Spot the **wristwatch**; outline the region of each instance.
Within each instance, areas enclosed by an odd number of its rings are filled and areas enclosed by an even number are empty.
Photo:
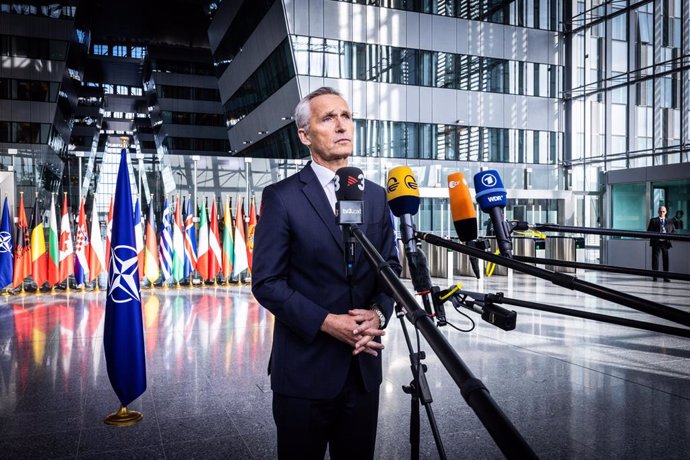
[[[371,310],[378,316],[380,324],[379,328],[383,330],[386,324],[386,318],[385,316],[381,310],[380,306],[376,304],[372,305]]]

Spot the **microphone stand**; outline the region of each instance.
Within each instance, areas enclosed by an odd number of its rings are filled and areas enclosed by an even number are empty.
[[[411,458],[415,460],[419,460],[420,440],[420,412],[419,407],[421,403],[425,408],[439,456],[439,458],[446,460],[447,456],[440,435],[431,404],[433,400],[426,376],[427,365],[421,362],[426,356],[423,351],[415,352],[406,327],[404,319],[405,314],[399,303],[395,304],[396,315],[399,319],[402,328],[409,353],[410,365],[413,377],[409,385],[402,387],[404,393],[411,395],[410,432]]]
[[[641,231],[636,231],[609,229],[586,227],[563,226],[554,224],[535,224],[530,227],[540,231],[550,231],[566,233],[574,233],[629,237],[649,239],[659,239],[685,241],[690,241],[690,235],[674,233],[665,233]],[[527,222],[517,221],[511,224],[516,228],[520,229],[530,226]]]
[[[659,271],[648,270],[618,266],[605,265],[588,263],[571,261],[563,261],[555,259],[549,259],[526,256],[513,255],[513,259],[521,262],[530,263],[534,263],[540,265],[548,265],[575,268],[589,269],[598,271],[618,273],[628,274],[640,276],[655,277],[661,276]],[[688,274],[673,272],[662,272],[662,276],[665,278],[690,281],[690,275]]]
[[[498,306],[493,304],[506,304],[555,313],[603,322],[673,335],[683,337],[690,338],[690,329],[679,328],[624,318],[573,309],[557,306],[526,301],[504,297],[502,292],[484,294],[456,289],[447,295],[454,305],[461,304],[467,308],[477,312],[476,304],[481,305],[485,311],[491,311]],[[511,330],[504,327],[497,321],[487,321],[504,330]],[[475,300],[467,300],[468,296]]]
[[[417,236],[430,243],[476,257],[550,281],[554,284],[573,290],[583,292],[607,300],[656,316],[690,327],[690,313],[652,301],[647,300],[588,282],[566,274],[549,271],[509,258],[492,254],[427,233],[416,232]]]
[[[475,377],[445,338],[438,330],[422,308],[420,308],[412,294],[406,289],[395,272],[358,227],[351,224],[352,233],[361,245],[367,258],[404,312],[408,320],[421,332],[461,391],[462,396],[478,417],[506,458],[524,459],[528,458],[537,459],[535,453],[493,399],[482,381]]]

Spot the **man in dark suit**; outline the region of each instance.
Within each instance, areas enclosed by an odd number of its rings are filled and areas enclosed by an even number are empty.
[[[652,248],[652,269],[658,272],[658,259],[660,254],[662,256],[663,266],[663,272],[669,272],[669,258],[668,251],[672,246],[671,241],[663,238],[653,238],[649,240]],[[658,232],[664,234],[671,233],[675,233],[675,227],[673,219],[668,219],[666,215],[667,211],[666,206],[660,206],[658,210],[658,217],[650,219],[647,230],[651,232]],[[664,281],[668,282],[671,280],[664,277]],[[656,276],[652,280],[657,281]]]
[[[347,282],[343,249],[342,229],[336,224],[334,172],[347,165],[353,150],[353,120],[348,104],[333,88],[321,88],[304,97],[294,111],[300,141],[309,148],[312,160],[299,173],[263,189],[261,217],[256,228],[253,258],[253,293],[258,301],[275,315],[273,343],[269,368],[273,393],[273,414],[277,429],[278,457],[282,459],[323,459],[328,445],[331,460],[373,458],[378,414],[379,387],[382,380],[381,337],[393,311],[393,300],[358,246],[352,278]],[[382,187],[367,180],[363,191],[364,215],[361,229],[383,257],[399,272],[400,268],[391,213]]]

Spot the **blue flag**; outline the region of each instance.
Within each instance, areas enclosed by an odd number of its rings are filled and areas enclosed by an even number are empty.
[[[7,287],[13,281],[13,248],[12,227],[9,214],[8,201],[7,196],[4,201],[4,205],[0,227],[0,289]]]
[[[173,256],[172,239],[171,211],[166,197],[164,206],[162,222],[162,229],[159,247],[159,257],[160,267],[162,271],[164,280],[167,281],[172,275],[172,262]]]
[[[138,263],[134,231],[132,197],[127,162],[126,149],[122,149],[114,200],[118,204],[114,208],[112,233],[104,331],[104,346],[108,375],[113,388],[123,406],[126,406],[141,395],[146,389],[146,367]]]
[[[193,212],[193,205],[191,197],[187,202],[187,210],[185,218],[184,251],[184,277],[187,278],[196,270],[197,264],[197,246],[195,234],[195,230],[193,220],[195,216]]]

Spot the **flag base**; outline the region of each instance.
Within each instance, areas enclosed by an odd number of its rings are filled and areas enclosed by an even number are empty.
[[[109,425],[118,426],[129,426],[135,424],[139,422],[143,419],[143,413],[136,411],[130,411],[124,406],[120,406],[119,410],[115,413],[111,414],[104,419],[104,423]]]

